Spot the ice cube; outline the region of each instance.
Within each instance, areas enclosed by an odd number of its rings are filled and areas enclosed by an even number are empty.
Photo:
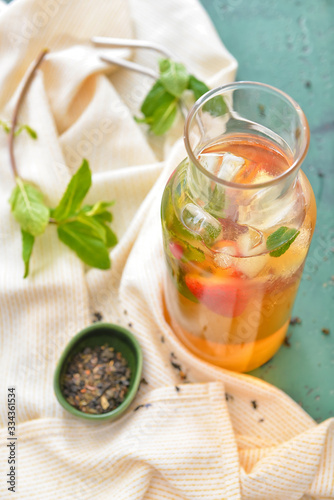
[[[208,213],[199,207],[192,203],[188,203],[184,208],[182,212],[182,220],[186,227],[193,232],[197,233],[202,238],[206,245],[212,245],[218,238],[222,232],[222,228],[218,220]]]
[[[269,256],[266,252],[266,246],[263,234],[254,228],[235,224],[234,225],[240,228],[238,232],[235,228],[234,232],[237,238],[235,242],[222,240],[216,243],[214,247],[215,252],[214,259],[216,265],[225,269],[232,266],[243,274],[250,278],[257,276],[268,262]]]
[[[257,276],[262,270],[269,261],[269,254],[254,255],[247,257],[243,257],[239,255],[236,255],[235,247],[227,246],[224,247],[222,246],[219,251],[215,253],[214,258],[216,265],[224,269],[230,268],[232,266],[241,273],[249,278],[253,278]],[[261,244],[260,248],[265,251],[265,245]]]
[[[262,270],[269,261],[269,254],[265,254],[261,255],[256,255],[249,257],[242,257],[236,258],[234,263],[236,268],[245,275],[249,278],[253,278],[257,276]]]
[[[237,238],[237,243],[239,251],[242,256],[246,257],[257,254],[262,253],[263,249],[262,248],[264,240],[264,236],[262,232],[250,226],[246,226],[248,230],[244,232]]]
[[[288,185],[276,184],[260,189],[253,194],[245,202],[239,206],[238,221],[239,223],[253,226],[262,231],[282,225],[293,225],[300,228],[305,216],[305,211],[304,207],[305,203],[302,191],[298,182],[294,185]],[[271,176],[266,176],[271,179]]]
[[[220,169],[223,159],[223,154],[215,153],[203,153],[198,156],[198,159],[202,166],[209,172],[215,175],[217,175]]]
[[[223,153],[210,152],[206,153],[200,154],[198,158],[200,162],[206,170],[215,175],[222,180],[233,181],[234,178],[240,170],[245,164],[245,159],[228,152]]]
[[[223,156],[223,158],[220,169],[217,175],[220,179],[229,181],[233,181],[234,178],[245,164],[245,159],[241,157],[235,156],[234,154],[226,152]]]
[[[234,262],[234,257],[236,254],[236,249],[234,246],[228,245],[224,245],[224,242],[219,242],[220,243],[218,251],[217,248],[214,255],[214,261],[216,265],[224,269],[228,268],[232,266]]]

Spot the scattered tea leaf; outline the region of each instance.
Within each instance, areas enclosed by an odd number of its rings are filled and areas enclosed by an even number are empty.
[[[99,312],[94,312],[93,317],[94,317],[93,322],[94,323],[99,322],[103,320],[103,317],[101,313]]]
[[[133,411],[135,412],[142,408],[148,408],[152,406],[152,404],[151,403],[147,403],[145,404],[141,404],[136,407]]]
[[[297,324],[301,324],[302,322],[301,318],[297,316],[293,317],[290,320],[290,325],[294,325],[293,326]]]

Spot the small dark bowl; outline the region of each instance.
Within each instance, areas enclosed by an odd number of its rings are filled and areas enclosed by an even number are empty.
[[[127,409],[134,399],[138,390],[141,378],[143,361],[141,348],[137,340],[132,333],[121,326],[107,323],[96,323],[82,330],[70,340],[62,354],[56,368],[54,376],[54,390],[59,403],[70,413],[75,416],[93,421],[98,421],[113,420],[119,418]],[[124,400],[118,407],[109,412],[101,414],[92,414],[84,413],[72,406],[66,399],[62,392],[62,381],[70,360],[75,354],[81,351],[86,347],[100,346],[106,344],[115,349],[115,351],[121,352],[122,356],[126,359],[131,370],[131,376],[129,388]]]

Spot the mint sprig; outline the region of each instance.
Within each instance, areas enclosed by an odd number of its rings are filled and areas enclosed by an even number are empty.
[[[22,237],[22,256],[25,268],[24,273],[24,279],[29,275],[29,265],[36,236],[43,234],[49,224],[56,225],[59,239],[77,254],[79,258],[89,266],[107,270],[110,266],[109,249],[117,244],[117,237],[109,226],[113,216],[109,210],[113,203],[108,201],[100,201],[92,205],[83,205],[84,200],[92,184],[91,171],[86,159],[71,179],[57,207],[49,208],[44,202],[44,196],[36,187],[20,178],[15,160],[13,144],[15,135],[22,130],[26,130],[33,139],[37,139],[37,134],[27,125],[23,125],[16,130],[17,117],[21,103],[34,73],[48,51],[43,51],[33,66],[25,81],[15,108],[11,126],[0,125],[10,134],[9,146],[11,165],[16,183],[9,200],[14,217],[20,225]]]
[[[196,100],[209,90],[206,84],[187,72],[186,67],[181,63],[174,62],[170,59],[161,59],[159,63],[160,77],[154,84],[146,96],[142,104],[141,109],[143,117],[134,117],[138,123],[147,123],[150,131],[156,135],[162,135],[168,131],[174,123],[183,93],[187,90],[192,92],[195,99]],[[225,102],[222,96],[217,96],[205,104],[203,109],[214,116],[219,116],[225,113],[227,109]]]
[[[290,228],[282,226],[269,236],[266,243],[267,248],[270,252],[269,255],[273,257],[278,257],[284,254],[290,247],[300,233],[301,232],[294,228]]]

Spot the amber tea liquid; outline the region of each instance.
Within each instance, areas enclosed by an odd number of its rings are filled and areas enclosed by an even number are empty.
[[[315,225],[316,210],[313,192],[305,175],[300,170],[292,180],[262,185],[280,177],[291,166],[292,160],[289,153],[267,140],[247,134],[247,136],[225,138],[210,145],[198,152],[198,160],[213,177],[240,185],[241,190],[208,180],[193,187],[187,161],[180,164],[167,184],[162,201],[162,212],[164,245],[168,274],[165,283],[166,316],[176,334],[193,353],[214,364],[237,371],[250,371],[270,359],[284,340],[308,249]],[[273,234],[279,235],[288,230],[295,235],[293,241],[284,242],[276,252],[269,252],[268,243]],[[241,189],[248,185],[255,189]]]

